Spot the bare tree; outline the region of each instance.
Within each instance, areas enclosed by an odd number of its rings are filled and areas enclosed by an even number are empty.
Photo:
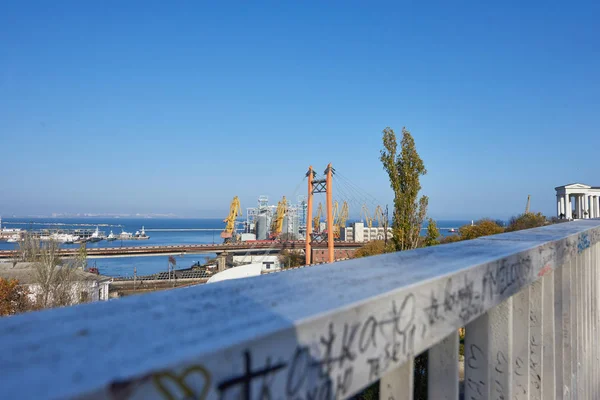
[[[34,237],[31,233],[26,232],[20,241],[19,240],[15,262],[36,262],[40,260],[41,254],[41,243],[39,239]]]
[[[36,298],[36,305],[41,308],[46,308],[70,305],[76,303],[75,292],[75,273],[77,262],[72,260],[61,260],[59,256],[60,247],[58,243],[54,241],[49,241],[39,245],[39,256],[35,263],[35,283],[39,287]]]

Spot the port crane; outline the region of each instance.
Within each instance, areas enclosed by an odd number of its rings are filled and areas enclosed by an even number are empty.
[[[361,211],[361,214],[364,218],[368,228],[373,228],[373,222],[377,222],[377,227],[383,226],[385,217],[381,206],[377,206],[372,217],[369,212],[367,205],[363,204]]]
[[[225,239],[231,239],[235,230],[235,223],[238,216],[242,216],[241,205],[238,196],[235,196],[232,201],[230,205],[230,211],[227,217],[222,221],[226,223],[225,230],[221,233],[221,237]]]
[[[373,220],[372,219],[370,216],[369,211],[365,203],[362,207],[361,210],[361,217],[364,217],[366,223],[368,228],[371,228]]]
[[[333,211],[334,217],[334,238],[339,239],[340,235],[341,227],[345,227],[348,217],[349,213],[349,209],[348,205],[346,201],[343,202],[341,207],[339,207],[339,203],[336,201],[333,207],[334,213]]]
[[[273,239],[279,236],[282,231],[284,218],[287,211],[287,200],[285,196],[283,196],[282,200],[278,202],[277,208],[271,224],[271,238]]]
[[[384,212],[381,206],[378,205],[375,210],[373,218],[373,220],[377,223],[377,227],[383,227],[386,216],[385,218]]]
[[[313,226],[314,232],[319,232],[320,230],[320,219],[323,212],[323,208],[321,203],[319,203],[317,210],[316,215],[313,219]]]

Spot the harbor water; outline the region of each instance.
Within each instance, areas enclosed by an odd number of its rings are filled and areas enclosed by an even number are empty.
[[[123,232],[134,233],[144,227],[147,235],[151,237],[147,240],[122,240],[108,241],[104,240],[94,243],[85,243],[88,248],[191,244],[203,244],[222,243],[220,233],[224,226],[222,219],[210,218],[115,218],[106,217],[69,218],[16,218],[2,217],[2,228],[17,228],[29,230],[49,229],[49,230],[98,229],[106,235],[112,231],[116,236]],[[97,267],[102,275],[116,277],[133,276],[135,268],[137,275],[147,275],[168,270],[168,256],[147,256],[92,258],[88,259],[88,266]],[[199,254],[175,255],[177,269],[187,268],[198,262],[202,263],[216,255],[210,254]],[[441,220],[436,222],[443,236],[450,234],[448,228],[457,228],[471,221],[461,221]],[[17,243],[0,242],[0,250],[16,249]],[[79,244],[62,244],[66,248],[78,248]]]

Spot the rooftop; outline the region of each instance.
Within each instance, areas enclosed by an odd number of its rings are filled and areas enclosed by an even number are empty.
[[[30,262],[19,262],[15,264],[11,262],[0,262],[0,277],[7,279],[16,279],[22,284],[32,284],[36,283],[36,263]],[[104,281],[113,279],[109,277],[95,274],[76,269],[74,274],[78,281]]]

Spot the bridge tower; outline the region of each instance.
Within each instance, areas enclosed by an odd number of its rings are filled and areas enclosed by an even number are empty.
[[[314,193],[326,193],[326,199],[327,242],[328,246],[328,262],[334,262],[334,235],[333,206],[332,181],[334,170],[330,162],[324,172],[326,176],[325,179],[315,180],[316,174],[311,165],[306,175],[308,178],[307,219],[308,219],[306,231],[306,246],[305,250],[306,254],[306,264],[309,265],[311,261],[312,240],[322,242],[324,239],[322,235],[312,235],[312,219],[313,197]]]

